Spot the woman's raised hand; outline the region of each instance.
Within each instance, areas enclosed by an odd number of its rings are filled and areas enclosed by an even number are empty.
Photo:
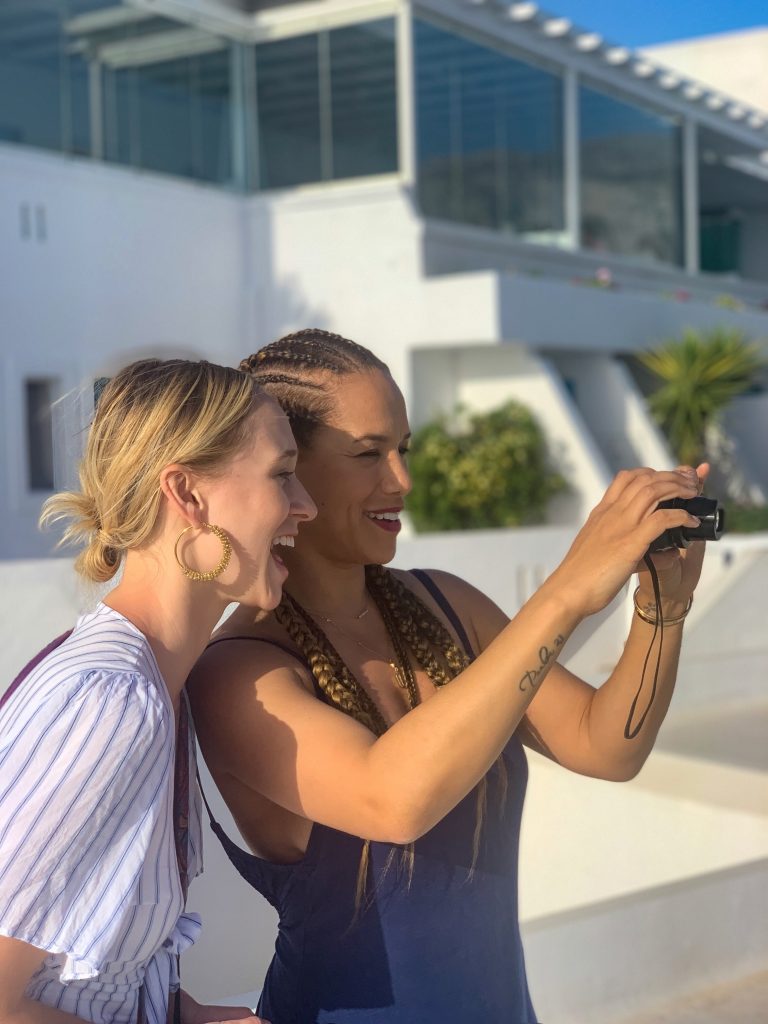
[[[690,499],[700,492],[700,480],[696,471],[688,466],[671,471],[656,471],[646,468],[621,471],[614,479],[578,534],[563,561],[548,581],[562,598],[582,617],[598,612],[608,604],[638,567],[650,544],[667,529],[683,526],[697,526],[699,521],[683,509],[659,509],[659,503],[676,497]],[[669,562],[680,555],[662,553],[662,562]],[[708,466],[701,466],[702,480],[706,475]]]

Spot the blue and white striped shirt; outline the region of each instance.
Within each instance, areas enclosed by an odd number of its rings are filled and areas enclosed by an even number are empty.
[[[175,717],[168,693],[147,639],[130,621],[101,603],[93,613],[81,617],[70,637],[32,671],[0,711],[0,934],[26,941],[48,953],[27,989],[27,996],[98,1024],[131,1024],[136,1018],[139,990],[146,976],[146,1010],[149,1024],[165,1024],[169,990],[178,986],[174,955],[193,943],[201,927],[197,915],[184,913],[173,829]],[[200,796],[194,784],[189,827],[189,877],[202,870]],[[195,779],[194,738],[190,732],[190,781]]]

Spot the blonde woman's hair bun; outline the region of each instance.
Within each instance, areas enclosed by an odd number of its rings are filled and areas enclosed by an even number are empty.
[[[63,519],[68,522],[60,542],[84,545],[74,564],[78,572],[93,582],[106,583],[116,574],[126,552],[147,542],[155,534],[162,506],[159,476],[165,466],[177,461],[200,473],[215,473],[237,452],[246,438],[249,420],[261,392],[249,374],[205,361],[144,359],[122,369],[103,386],[89,431],[85,453],[79,467],[80,490],[57,493],[45,502],[40,519],[42,527]]]

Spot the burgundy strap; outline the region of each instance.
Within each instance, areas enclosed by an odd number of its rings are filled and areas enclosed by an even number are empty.
[[[42,650],[31,659],[24,667],[6,690],[0,697],[0,707],[2,707],[27,677],[42,661],[49,654],[61,645],[70,635],[73,630],[68,630],[53,640]]]
[[[188,871],[190,793],[189,760],[189,715],[186,701],[182,695],[180,702],[175,763],[173,812],[176,853],[180,878],[185,906],[189,884]]]

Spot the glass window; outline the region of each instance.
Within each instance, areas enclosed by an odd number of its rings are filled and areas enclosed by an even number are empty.
[[[26,383],[26,422],[28,477],[28,488],[33,491],[49,491],[54,489],[53,444],[51,418],[51,406],[57,381],[49,379],[28,379]]]
[[[397,167],[397,135],[394,20],[389,19],[330,31],[331,102],[332,108],[332,174],[335,179],[395,171]]]
[[[0,140],[85,155],[91,152],[88,50],[84,42],[71,27],[81,15],[114,5],[114,0],[10,0],[1,0],[0,5]]]
[[[318,57],[318,36],[313,34],[261,45],[256,50],[258,127],[259,131],[259,184],[261,188],[288,187],[321,179],[319,62]]]
[[[106,158],[120,163],[199,180],[228,184],[231,180],[230,49],[225,43],[211,36],[207,44],[210,51],[183,56],[184,36],[179,37],[180,56],[170,59],[150,60],[151,37],[142,35],[125,42],[119,66],[104,69]]]
[[[699,215],[700,219],[700,269],[707,273],[739,276],[757,281],[768,281],[768,257],[764,240],[768,235],[768,168],[759,151],[707,129],[698,128]]]
[[[104,156],[114,162],[228,185],[231,179],[230,55],[228,43],[165,18],[109,0],[5,0],[0,3],[0,139],[84,155],[100,149],[101,141],[92,139],[93,121],[101,107]]]
[[[681,195],[682,185],[680,128],[676,120],[633,105],[583,85],[580,90],[581,244],[583,248],[635,256],[676,264],[682,263]]]
[[[13,0],[0,6],[0,140],[59,150],[63,148],[61,105],[60,101],[63,53],[60,14],[55,5],[31,5],[28,0]]]
[[[258,126],[261,188],[287,187],[309,182],[390,172],[397,169],[396,85],[394,19],[386,19],[260,45],[256,48]]]
[[[559,76],[482,45],[460,37],[420,20],[415,23],[419,195],[422,209],[427,215],[512,231],[531,240],[553,241],[563,229],[562,81]]]

